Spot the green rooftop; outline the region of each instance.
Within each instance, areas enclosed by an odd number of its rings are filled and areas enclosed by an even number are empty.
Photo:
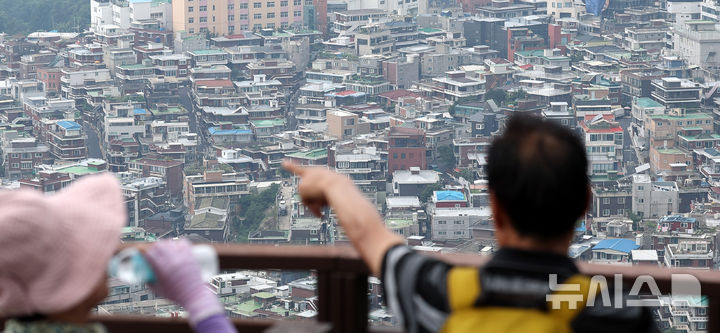
[[[409,226],[413,225],[413,221],[414,220],[410,219],[390,218],[385,221],[387,227],[391,229],[408,227]]]
[[[226,52],[222,50],[214,49],[208,49],[204,50],[200,50],[190,51],[190,53],[197,55],[212,55],[225,54]]]
[[[441,32],[444,30],[433,28],[422,28],[417,30],[420,32],[427,33],[436,33]]]
[[[642,97],[635,100],[635,104],[641,107],[646,108],[653,108],[662,107],[662,104],[658,103],[658,102],[651,98],[646,97]]]
[[[241,303],[236,307],[236,311],[244,316],[250,317],[254,316],[258,315],[254,312],[257,310],[263,307],[262,306],[254,300],[250,300],[245,302]]]
[[[88,166],[76,165],[72,165],[74,166],[70,166],[56,169],[56,171],[63,173],[73,174],[78,175],[84,175],[96,173],[101,172],[97,168]]]
[[[154,114],[155,115],[164,115],[179,114],[177,115],[183,114],[187,114],[188,112],[181,106],[170,106],[163,110],[157,109],[159,108],[150,109],[150,112]]]
[[[277,118],[275,119],[271,119],[253,120],[249,121],[256,127],[267,127],[284,126],[285,124],[285,119],[283,118]]]
[[[677,116],[665,114],[651,115],[650,117],[653,119],[671,120],[684,119],[710,119],[711,117],[712,116],[706,113],[688,113],[683,116]]]
[[[252,297],[263,299],[267,299],[274,298],[275,296],[275,295],[269,292],[257,292],[259,293],[252,294]]]

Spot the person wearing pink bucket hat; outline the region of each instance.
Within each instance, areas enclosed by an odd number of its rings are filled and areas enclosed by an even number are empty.
[[[121,229],[127,221],[126,208],[119,183],[110,173],[84,177],[56,194],[46,196],[33,190],[0,191],[0,318],[7,319],[4,332],[105,332],[101,325],[88,323],[90,311],[107,296],[107,269],[109,260],[118,248]],[[202,280],[198,263],[192,259],[190,243],[186,240],[176,241],[161,241],[154,244],[144,253],[157,275],[157,281],[151,287],[161,295],[174,301],[185,308],[195,331],[202,333],[216,332],[231,333],[236,331],[224,315],[224,308]]]

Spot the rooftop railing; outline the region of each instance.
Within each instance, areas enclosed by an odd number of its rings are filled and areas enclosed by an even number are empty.
[[[355,250],[346,246],[297,246],[241,245],[222,244],[215,247],[219,255],[221,269],[254,269],[313,270],[317,272],[317,293],[319,300],[317,323],[303,323],[293,322],[289,328],[287,322],[266,320],[232,320],[239,332],[247,333],[262,332],[272,329],[272,332],[381,332],[368,326],[368,309],[367,282],[369,271]],[[578,266],[583,273],[592,276],[598,275],[603,276],[609,281],[614,281],[617,273],[621,276],[625,286],[629,289],[639,276],[649,276],[653,278],[662,294],[671,294],[672,274],[689,274],[697,278],[701,285],[702,294],[709,297],[708,312],[708,332],[720,332],[720,271],[704,271],[642,266],[619,266],[592,264],[579,262]],[[131,316],[99,316],[95,318],[107,327],[110,332],[135,332],[139,333],[178,332],[192,332],[183,318],[162,318]],[[430,254],[453,264],[471,266],[481,266],[487,261],[488,257],[466,254]]]

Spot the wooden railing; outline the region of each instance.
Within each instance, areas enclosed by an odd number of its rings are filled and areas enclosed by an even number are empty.
[[[215,245],[219,255],[221,269],[254,269],[313,270],[317,272],[317,291],[319,299],[318,324],[295,324],[287,332],[341,332],[360,333],[368,331],[368,307],[367,286],[368,270],[352,247],[338,246],[309,246],[226,245]],[[720,332],[720,271],[704,271],[641,266],[620,266],[579,263],[580,270],[585,274],[605,276],[609,281],[613,281],[616,274],[621,274],[628,288],[639,277],[645,275],[652,276],[663,294],[671,292],[671,274],[690,274],[696,277],[701,284],[702,294],[710,297],[708,332]],[[185,320],[179,319],[127,316],[99,316],[95,318],[107,326],[109,332],[136,332],[140,333],[181,332],[191,332]],[[240,333],[263,332],[278,325],[288,324],[281,321],[259,320],[232,320]],[[487,257],[464,254],[431,254],[451,263],[461,265],[480,266],[486,261]]]

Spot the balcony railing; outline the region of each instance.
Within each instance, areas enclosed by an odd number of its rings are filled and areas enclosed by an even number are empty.
[[[309,246],[236,245],[222,244],[215,246],[219,254],[221,269],[254,269],[315,270],[317,274],[317,291],[319,299],[318,324],[301,331],[316,332],[335,332],[360,332],[377,331],[368,328],[368,307],[367,286],[368,270],[358,255],[351,247],[341,246],[322,247],[318,246]],[[671,292],[671,274],[689,274],[695,276],[701,284],[703,295],[709,296],[708,321],[709,332],[720,332],[720,271],[703,271],[641,266],[617,266],[592,264],[580,262],[579,267],[584,274],[605,276],[610,281],[615,280],[615,274],[621,274],[625,286],[630,287],[639,276],[651,276],[662,293],[667,294]],[[187,322],[181,318],[161,318],[130,316],[99,316],[95,318],[107,327],[110,332],[147,332],[151,333],[166,332],[191,332]],[[232,321],[241,333],[263,332],[274,327],[273,332],[286,331],[298,331],[300,324],[292,323],[292,329],[282,330],[283,321],[237,320]],[[476,266],[484,264],[488,257],[465,254],[431,254],[453,264]]]

